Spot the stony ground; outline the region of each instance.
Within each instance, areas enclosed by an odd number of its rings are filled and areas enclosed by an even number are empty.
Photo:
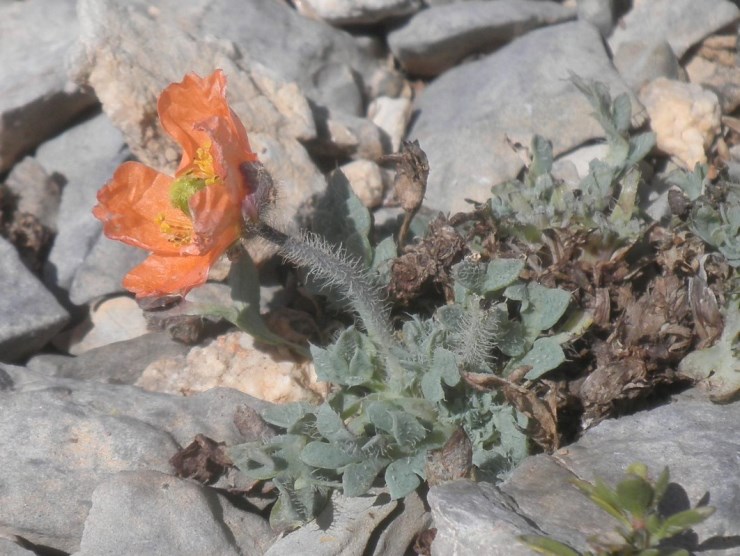
[[[211,487],[175,477],[170,458],[200,434],[230,445],[259,437],[248,417],[271,402],[321,399],[328,387],[316,382],[311,365],[281,353],[256,348],[250,337],[216,324],[148,319],[120,286],[122,276],[146,254],[105,238],[91,212],[97,192],[121,162],[133,157],[162,169],[172,169],[180,154],[156,123],[156,97],[163,87],[192,71],[205,75],[220,67],[228,75],[230,101],[248,129],[253,148],[281,186],[278,220],[288,227],[305,213],[304,204],[326,187],[326,173],[339,167],[379,223],[395,222],[390,171],[377,163],[383,155],[397,151],[403,138],[419,139],[432,167],[424,206],[434,211],[470,210],[466,199],[486,200],[492,185],[516,176],[524,164],[510,143],[528,144],[534,132],[552,140],[562,178],[583,176],[590,160],[600,155],[602,133],[587,102],[569,80],[571,74],[605,83],[612,94],[629,93],[636,126],[648,124],[657,136],[658,157],[676,168],[720,160],[737,182],[740,178],[740,148],[723,139],[739,131],[740,75],[737,60],[738,5],[727,0],[564,1],[500,0],[459,2],[407,0],[193,0],[0,0],[0,435],[0,554],[25,554],[401,554],[415,550],[437,554],[533,554],[515,539],[521,533],[545,532],[584,550],[587,536],[614,528],[607,515],[594,511],[570,485],[569,478],[617,480],[628,464],[640,460],[656,470],[668,464],[676,484],[671,502],[677,509],[707,498],[718,512],[699,527],[686,546],[703,554],[740,554],[739,405],[713,405],[696,388],[673,397],[658,407],[598,424],[569,447],[526,459],[502,485],[457,480],[393,502],[382,492],[356,499],[337,497],[315,522],[279,538],[268,527],[263,499],[238,497],[239,477],[229,474]],[[263,309],[279,307],[283,289],[265,251]],[[192,299],[228,299],[223,266]],[[656,220],[667,211],[667,185],[656,174],[648,210]]]

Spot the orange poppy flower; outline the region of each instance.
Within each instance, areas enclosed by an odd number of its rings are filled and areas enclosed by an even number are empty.
[[[245,218],[256,218],[255,185],[252,179],[257,158],[251,150],[245,128],[229,106],[225,97],[226,80],[222,71],[218,70],[205,79],[189,73],[180,83],[171,84],[163,91],[158,102],[158,112],[162,126],[183,148],[182,160],[173,178],[137,162],[125,162],[116,171],[112,179],[98,194],[98,204],[92,213],[104,223],[104,233],[109,237],[150,251],[149,257],[124,278],[123,285],[138,298],[174,294],[184,295],[191,289],[206,282],[210,267],[241,235]]]

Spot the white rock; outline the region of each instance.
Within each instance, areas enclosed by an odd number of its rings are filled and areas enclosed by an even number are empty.
[[[365,24],[374,23],[388,18],[397,17],[413,13],[421,8],[421,0],[355,0],[351,1],[343,0],[298,0],[296,5],[300,13],[308,17],[322,19],[330,23],[339,25],[346,24]]]
[[[616,52],[623,42],[636,40],[667,41],[671,46],[676,56],[680,58],[695,44],[712,33],[736,22],[740,14],[740,10],[733,2],[726,0],[635,0],[632,10],[625,15],[616,27],[608,42],[612,52]]]
[[[697,54],[686,63],[685,68],[690,82],[699,84],[716,92],[719,96],[723,114],[731,114],[740,104],[740,67],[734,62],[730,65],[709,60]]]
[[[143,372],[136,385],[147,390],[176,394],[190,394],[204,391],[217,387],[233,388],[263,400],[279,403],[303,400],[317,400],[326,395],[329,385],[318,383],[312,363],[299,362],[283,350],[266,346],[257,347],[252,337],[244,332],[236,331],[220,336],[205,346],[191,349],[184,363],[180,358],[162,360],[151,364]]]
[[[14,246],[0,236],[0,313],[0,361],[12,361],[28,355],[41,348],[67,323],[69,316],[66,310],[60,306],[54,297],[25,266],[18,255]]]
[[[721,111],[717,95],[695,84],[669,80],[665,78],[658,78],[643,88],[639,96],[650,117],[652,130],[656,133],[657,147],[675,159],[679,164],[687,169],[692,170],[697,163],[707,162],[706,150],[711,144],[720,129]]]
[[[0,172],[8,169],[23,152],[31,149],[48,137],[59,131],[78,114],[95,102],[94,96],[69,83],[65,66],[65,58],[74,42],[78,32],[74,0],[29,0],[22,2],[0,2]]]
[[[364,205],[369,208],[375,208],[381,204],[384,196],[384,182],[380,167],[374,162],[367,160],[355,160],[340,167],[341,172],[345,175],[351,186],[353,191]]]
[[[402,139],[405,137],[407,125],[411,116],[412,104],[411,99],[405,96],[397,98],[393,98],[382,96],[372,101],[368,110],[368,116],[370,120],[387,133],[390,138],[392,147],[392,152],[398,152]]]
[[[91,309],[90,317],[72,330],[67,340],[59,339],[61,346],[67,345],[69,353],[77,355],[101,346],[138,337],[148,333],[147,324],[141,310],[135,300],[129,297],[121,296],[104,301],[97,306]]]

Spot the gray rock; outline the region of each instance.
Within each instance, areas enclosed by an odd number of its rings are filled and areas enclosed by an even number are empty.
[[[0,420],[0,430],[5,440],[0,460],[4,471],[3,502],[0,512],[2,521],[12,532],[33,542],[68,551],[76,550],[94,486],[107,475],[123,469],[156,469],[164,472],[169,470],[168,460],[179,448],[169,435],[143,422],[124,416],[109,415],[70,402],[68,389],[60,386],[52,389],[2,394],[4,412]],[[29,496],[32,492],[43,493],[46,504],[34,504]],[[11,439],[24,439],[20,443]]]
[[[427,498],[432,514],[434,527],[438,530],[432,544],[432,556],[462,556],[476,554],[484,554],[492,556],[529,556],[535,554],[517,540],[517,536],[523,534],[535,534],[539,533],[525,518],[517,513],[516,505],[496,487],[487,483],[475,483],[465,480],[458,480],[431,488]]]
[[[577,477],[591,481],[597,476],[612,484],[616,483],[630,463],[641,462],[647,465],[656,477],[664,466],[670,466],[671,480],[683,488],[692,506],[709,493],[709,504],[716,508],[716,514],[694,528],[700,539],[705,540],[712,536],[727,537],[740,535],[740,486],[734,478],[740,476],[740,462],[737,457],[736,429],[735,424],[740,417],[740,404],[722,405],[710,403],[706,400],[681,399],[676,402],[648,411],[614,420],[607,420],[592,429],[577,443],[557,452],[553,456],[556,462]],[[569,495],[567,490],[562,494]]]
[[[36,554],[29,550],[24,549],[18,544],[0,537],[0,553],[6,556],[33,556]]]
[[[95,102],[94,96],[72,85],[66,77],[65,58],[77,35],[74,0],[31,0],[0,4],[0,172],[7,170],[23,152],[30,150],[48,137],[59,131],[77,115]]]
[[[650,41],[639,40],[635,41],[625,41],[620,44],[614,56],[613,62],[623,78],[634,92],[638,93],[648,83],[660,77],[665,77],[669,79],[678,79],[681,72],[680,64],[670,45],[667,41]]]
[[[92,305],[84,319],[55,338],[53,343],[56,348],[71,355],[78,356],[88,351],[117,342],[130,340],[144,335],[149,332],[148,324],[137,302],[131,296],[116,296]]]
[[[372,534],[375,530],[393,511],[399,502],[391,500],[387,493],[372,492],[367,495],[355,498],[347,498],[336,492],[329,503],[316,519],[275,542],[265,554],[265,556],[293,556],[297,554],[309,554],[313,556],[361,556],[365,554]]]
[[[76,357],[53,355],[39,355],[28,361],[27,366],[50,376],[88,380],[117,384],[133,384],[149,364],[162,358],[185,357],[190,347],[174,341],[165,333],[150,333],[130,340],[117,342],[88,351]]]
[[[740,416],[740,404],[718,405],[681,395],[671,404],[614,420],[608,420],[587,431],[579,441],[550,455],[538,455],[525,459],[498,488],[488,484],[459,481],[431,488],[428,498],[437,535],[432,546],[433,554],[535,554],[515,540],[519,534],[545,534],[581,550],[587,549],[587,537],[612,532],[618,524],[614,519],[591,503],[569,483],[575,478],[591,481],[598,477],[612,487],[619,481],[630,464],[640,462],[647,465],[654,478],[668,465],[672,482],[665,500],[669,513],[686,509],[708,496],[708,503],[716,508],[716,513],[693,529],[701,542],[712,539],[701,553],[714,555],[727,554],[726,548],[738,548],[740,488],[735,478],[740,472],[737,451],[735,424]]]
[[[106,116],[101,114],[72,128],[40,146],[36,154],[36,159],[48,173],[59,173],[66,181],[63,191],[58,218],[58,231],[44,271],[44,277],[47,284],[55,288],[69,289],[76,272],[99,237],[101,225],[90,212],[96,203],[96,192],[110,179],[116,167],[129,156],[122,136]]]
[[[57,232],[57,218],[61,197],[61,187],[60,180],[49,176],[42,166],[32,157],[26,157],[15,165],[8,176],[5,184],[16,199],[16,212],[32,214],[38,219],[39,223],[52,232]]]
[[[273,537],[266,521],[261,517],[237,510],[225,498],[214,491],[197,484],[154,471],[132,471],[119,473],[100,483],[92,494],[92,506],[86,521],[79,552],[75,556],[96,556],[110,554],[144,554],[154,556],[193,554],[216,554],[221,555],[262,554]],[[228,520],[241,528],[235,530],[227,525]]]
[[[75,360],[76,358],[72,356],[56,353],[39,353],[32,356],[26,361],[25,366],[29,369],[40,374],[51,376],[56,376],[59,368],[68,363]]]
[[[80,50],[75,66],[76,78],[91,83],[102,103],[104,110],[122,132],[135,155],[144,163],[171,175],[180,161],[180,149],[162,130],[156,117],[156,100],[162,89],[171,82],[180,82],[187,73],[210,75],[216,67],[223,69],[228,78],[229,96],[233,110],[239,115],[249,132],[251,146],[277,183],[287,184],[291,189],[281,192],[281,211],[291,217],[304,200],[325,187],[325,181],[298,140],[307,141],[317,134],[308,102],[295,84],[284,82],[271,70],[249,57],[242,57],[234,44],[228,41],[214,42],[195,38],[207,35],[206,28],[197,27],[192,34],[172,23],[207,25],[204,21],[189,21],[190,10],[205,9],[202,2],[189,3],[185,8],[178,1],[176,14],[166,15],[175,7],[165,2],[158,4],[156,16],[149,15],[138,3],[122,3],[115,0],[79,0],[79,16],[81,28]],[[283,10],[278,4],[270,2],[230,3],[225,0],[221,2],[210,2],[202,17],[210,22],[216,15],[224,26],[213,32],[220,37],[227,37],[236,20],[261,27],[259,34],[279,35],[255,14],[256,20],[245,13],[264,3],[266,10]],[[228,15],[223,11],[227,6],[232,10]]]
[[[575,18],[574,10],[565,8],[554,2],[523,0],[498,0],[496,1],[470,1],[432,8],[419,12],[405,25],[389,34],[388,40],[391,50],[408,72],[419,75],[432,76],[440,74],[470,54],[491,50],[508,42],[534,28]]]
[[[364,206],[371,208],[378,207],[383,202],[385,183],[383,177],[382,169],[374,162],[367,160],[356,160],[343,165],[339,169],[344,175],[352,189]]]
[[[417,100],[418,117],[409,134],[412,139],[418,139],[429,159],[430,171],[425,203],[431,208],[447,211],[470,210],[465,197],[484,202],[489,196],[491,186],[516,176],[524,164],[507,143],[506,136],[525,145],[530,145],[532,135],[536,133],[552,141],[555,155],[568,151],[590,139],[603,136],[603,131],[591,115],[592,107],[570,80],[572,72],[587,80],[598,80],[609,88],[613,97],[629,90],[610,63],[598,31],[586,22],[572,22],[535,30],[485,58],[450,70],[428,86]],[[639,104],[632,94],[633,115],[642,112]]]
[[[403,96],[396,98],[381,96],[372,101],[368,109],[368,116],[372,122],[385,131],[390,139],[392,152],[398,152],[402,140],[405,136],[407,127],[411,116],[412,103],[409,97]]]
[[[69,321],[69,314],[35,276],[22,263],[13,245],[0,236],[0,293],[0,357],[0,361],[8,362],[17,360],[41,348]]]
[[[417,493],[413,492],[401,501],[402,510],[383,530],[379,536],[374,548],[373,556],[381,556],[408,553],[409,547],[413,546],[414,539],[421,532],[429,527],[431,522],[431,514],[426,510],[424,502]]]
[[[0,466],[3,470],[3,503],[0,507],[0,522],[7,533],[20,536],[32,542],[70,552],[78,548],[93,491],[100,482],[121,471],[150,470],[171,473],[169,459],[179,447],[190,443],[196,434],[201,433],[216,440],[234,443],[248,441],[237,429],[234,420],[235,411],[245,404],[258,410],[264,404],[234,390],[218,389],[188,398],[148,393],[132,387],[48,377],[27,368],[0,365],[0,406],[4,407],[0,415]],[[45,504],[36,504],[37,493],[43,493]]]
[[[406,15],[416,12],[421,8],[421,0],[357,0],[350,2],[343,0],[305,0],[297,4],[299,12],[308,17],[319,18],[330,23],[338,25],[371,24],[387,19]]]
[[[740,9],[732,2],[725,0],[651,0],[636,3],[631,11],[624,16],[608,41],[612,52],[617,52],[624,42],[650,40],[656,42],[667,41],[678,58],[682,57],[690,47],[712,33],[736,22],[740,14]]]
[[[96,298],[125,291],[122,285],[122,281],[125,275],[144,260],[149,253],[145,251],[123,243],[111,240],[100,233],[96,242],[83,262],[76,271],[69,290],[71,302],[77,305],[82,305]]]
[[[334,28],[324,22],[303,17],[285,3],[271,0],[253,0],[247,3],[240,0],[194,0],[184,4],[177,0],[166,0],[157,3],[154,25],[158,29],[174,22],[193,37],[213,36],[233,42],[242,54],[270,69],[284,80],[296,82],[306,95],[320,104],[357,115],[362,115],[363,81],[370,80],[374,73],[388,71],[381,68],[381,63],[360,47],[348,33]],[[100,13],[108,9],[104,0],[81,3],[83,11],[93,10]],[[154,36],[158,58],[164,54],[161,34]],[[147,0],[135,0],[140,11],[148,11],[150,4]],[[188,57],[183,54],[183,63],[187,63]],[[168,72],[159,77],[165,80]],[[198,67],[191,64],[193,71]]]
[[[729,64],[715,62],[697,54],[684,65],[690,82],[699,84],[714,91],[720,99],[723,114],[732,114],[740,104],[740,68],[737,63]]]
[[[578,18],[587,21],[599,29],[603,36],[609,36],[614,26],[614,0],[577,0],[577,8]]]
[[[330,157],[375,160],[391,151],[392,147],[390,137],[379,127],[367,119],[355,116],[342,112],[327,110],[323,107],[314,106],[313,111],[317,124],[318,135],[316,139],[306,146],[314,155]]]
[[[68,403],[90,409],[94,413],[123,416],[144,422],[152,427],[167,431],[179,445],[187,445],[199,433],[230,444],[252,440],[244,438],[233,423],[233,415],[237,408],[247,405],[260,412],[270,404],[230,388],[216,388],[186,397],[148,392],[132,386],[109,384],[64,378],[49,377],[41,373],[26,368],[4,365],[0,369],[5,369],[6,381],[12,383],[15,392],[35,392],[42,397],[53,396],[55,391],[62,391]]]

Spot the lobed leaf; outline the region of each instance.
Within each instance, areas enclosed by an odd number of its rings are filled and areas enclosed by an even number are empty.
[[[343,492],[345,496],[360,496],[366,493],[372,485],[379,473],[385,466],[389,460],[371,458],[363,461],[349,464],[344,468],[342,478]]]
[[[307,465],[314,467],[326,469],[338,469],[352,463],[357,461],[358,457],[348,453],[336,444],[332,444],[322,441],[313,441],[306,444],[300,455],[300,460]]]
[[[526,355],[517,362],[517,366],[532,366],[531,370],[526,373],[525,378],[532,381],[536,380],[549,371],[555,369],[565,361],[565,354],[562,348],[556,339],[551,337],[544,337],[536,340],[531,349]]]
[[[481,287],[482,293],[484,294],[498,291],[508,286],[514,282],[524,267],[524,261],[517,259],[495,259],[489,263]]]
[[[416,455],[416,456],[400,459],[390,463],[386,469],[385,476],[385,480],[388,487],[392,499],[397,499],[402,498],[414,491],[421,484],[421,478],[424,478],[424,466],[426,459],[426,451]]]

